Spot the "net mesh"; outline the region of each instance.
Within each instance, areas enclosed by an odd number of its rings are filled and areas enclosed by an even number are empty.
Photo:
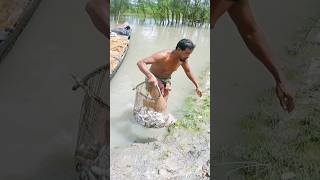
[[[79,82],[84,90],[85,94],[83,100],[80,116],[79,127],[77,140],[75,154],[75,160],[76,170],[81,180],[102,180],[109,176],[109,160],[101,161],[101,156],[109,147],[105,144],[109,144],[109,109],[106,103],[109,97],[109,69],[107,66],[103,66],[89,74]],[[102,156],[106,158],[110,156]]]
[[[160,91],[159,87],[145,82],[141,82],[143,83],[138,84],[135,89],[136,91],[135,102],[133,112],[136,121],[141,125],[148,128],[160,128],[164,127],[168,125],[168,121],[170,118],[169,114],[167,112],[167,104],[165,100]]]
[[[139,108],[144,107],[149,110],[162,113],[166,111],[166,103],[164,98],[162,95],[160,90],[158,86],[155,86],[145,82],[141,82],[135,89],[136,89],[136,94],[134,107],[135,109]]]

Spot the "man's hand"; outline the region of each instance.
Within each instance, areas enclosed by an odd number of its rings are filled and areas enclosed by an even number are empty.
[[[293,93],[282,83],[277,83],[276,88],[276,93],[282,107],[284,111],[292,112],[295,106],[294,102]]]
[[[158,84],[158,81],[154,76],[150,76],[148,79],[148,83],[153,84],[156,88]]]
[[[165,89],[168,89],[166,90],[171,91],[172,87],[171,89],[171,83],[167,83]]]
[[[196,87],[196,92],[199,97],[202,97],[202,90],[198,87],[197,89]]]

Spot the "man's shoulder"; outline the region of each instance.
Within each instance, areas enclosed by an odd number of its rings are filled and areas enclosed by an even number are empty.
[[[154,54],[152,55],[158,59],[164,59],[168,57],[171,51],[172,50],[167,49],[166,50],[162,50],[158,52],[157,52]]]

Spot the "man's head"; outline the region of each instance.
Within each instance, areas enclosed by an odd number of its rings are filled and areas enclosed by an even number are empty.
[[[195,47],[195,45],[191,40],[187,39],[182,39],[177,43],[176,50],[179,56],[179,60],[184,62],[185,61],[188,59],[192,52]]]

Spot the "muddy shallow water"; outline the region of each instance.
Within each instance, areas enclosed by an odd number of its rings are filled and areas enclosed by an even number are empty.
[[[144,75],[139,70],[136,64],[138,60],[149,56],[156,52],[165,49],[174,49],[178,41],[183,38],[190,38],[196,45],[196,47],[189,59],[189,63],[194,74],[198,76],[205,70],[209,68],[210,56],[210,43],[209,28],[197,28],[182,26],[183,27],[162,26],[156,25],[150,20],[143,22],[138,19],[130,17],[127,20],[133,29],[131,37],[130,46],[124,62],[115,76],[112,80],[110,86],[110,97],[111,137],[111,147],[122,145],[129,144],[135,141],[142,142],[147,141],[148,138],[163,134],[166,132],[166,128],[158,129],[148,129],[144,128],[133,121],[132,108],[133,108],[135,92],[131,89],[144,80]],[[172,90],[169,96],[169,111],[174,114],[177,109],[182,106],[184,98],[191,93],[195,93],[194,86],[184,73],[184,72],[181,66],[172,76]]]

